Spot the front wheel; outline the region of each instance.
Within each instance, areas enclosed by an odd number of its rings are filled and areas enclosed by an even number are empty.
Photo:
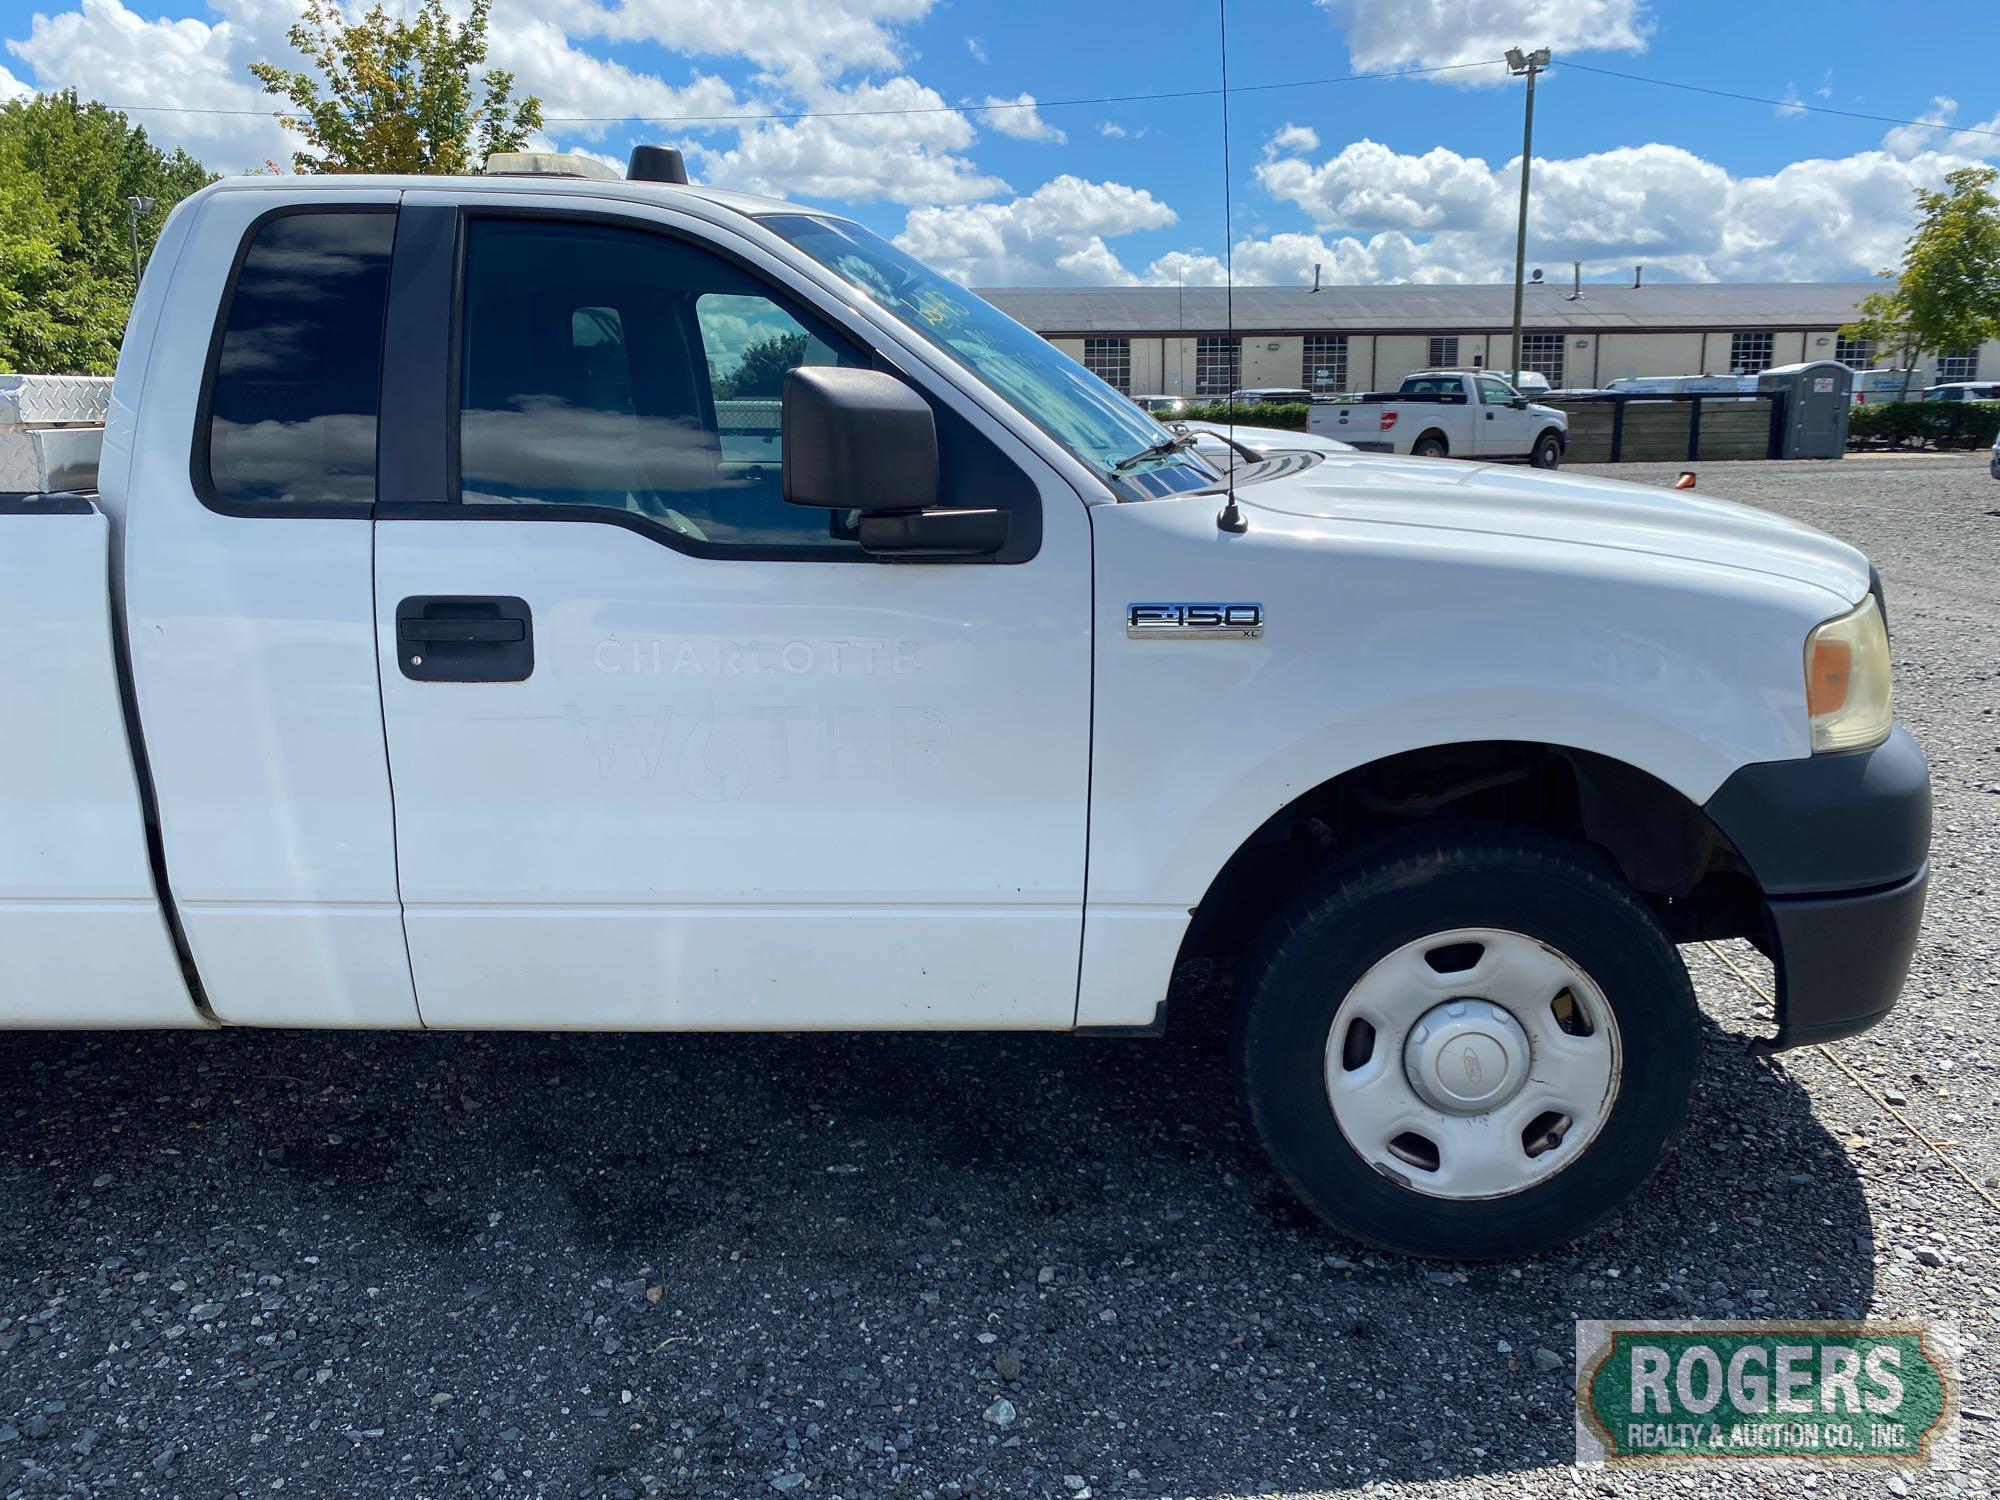
[[[1505,831],[1402,839],[1340,872],[1273,920],[1251,969],[1239,1028],[1238,1069],[1253,1127],[1280,1174],[1318,1215],[1353,1237],[1399,1253],[1460,1258],[1515,1257],[1567,1241],[1620,1206],[1658,1164],[1685,1118],[1699,1054],[1698,1014],[1685,968],[1658,920],[1609,866],[1588,852],[1530,832]]]
[[[1539,436],[1531,452],[1530,461],[1533,467],[1551,470],[1559,468],[1563,453],[1563,446],[1558,434],[1552,432],[1545,432]]]

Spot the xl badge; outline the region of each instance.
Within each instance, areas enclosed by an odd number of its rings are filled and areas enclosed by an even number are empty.
[[[1261,602],[1146,602],[1128,604],[1128,636],[1135,639],[1187,640],[1192,639],[1261,639],[1265,617]]]

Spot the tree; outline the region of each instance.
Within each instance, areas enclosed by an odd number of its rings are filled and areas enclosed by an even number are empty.
[[[0,369],[54,373],[111,373],[133,294],[131,222],[126,200],[134,196],[155,200],[138,225],[141,260],[148,254],[170,207],[211,179],[211,174],[183,151],[163,153],[121,113],[98,103],[81,101],[73,91],[41,95],[0,106]]]
[[[293,168],[302,173],[358,172],[456,174],[476,168],[490,152],[516,150],[542,123],[541,102],[533,96],[512,100],[513,75],[497,68],[474,77],[486,59],[489,0],[474,0],[466,23],[455,25],[442,0],[421,0],[414,21],[390,17],[379,2],[350,24],[332,0],[307,0],[301,18],[287,33],[291,45],[308,59],[315,72],[290,71],[270,62],[251,63],[250,70],[268,92],[286,99],[292,108],[277,113],[281,124],[304,135],[310,148],[293,154]]]
[[[804,362],[809,352],[809,339],[803,332],[771,335],[748,347],[738,365],[716,383],[715,396],[719,398],[779,398],[782,394],[784,376],[793,368]]]
[[[1905,399],[1919,351],[1919,341],[1909,322],[1909,311],[1899,286],[1888,291],[1868,294],[1859,305],[1857,318],[1839,329],[1841,336],[1851,340],[1868,340],[1877,350],[1890,352],[1904,375],[1899,399]]]
[[[1993,192],[2000,170],[1970,165],[1947,173],[1942,190],[1917,190],[1918,225],[1907,243],[1896,289],[1864,300],[1861,319],[1842,331],[1851,336],[1881,336],[1904,347],[1906,371],[1921,353],[1971,347],[2000,336],[2000,197]]]

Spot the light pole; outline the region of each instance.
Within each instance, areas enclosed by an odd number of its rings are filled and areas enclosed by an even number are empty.
[[[1538,73],[1549,66],[1551,53],[1546,46],[1525,54],[1518,48],[1510,48],[1505,55],[1511,75],[1526,77],[1523,146],[1521,164],[1513,306],[1512,343],[1509,378],[1517,387],[1520,378],[1525,264],[1525,244],[1528,212],[1535,86]]]
[[[155,208],[155,199],[144,196],[131,196],[126,200],[135,288],[135,295],[141,273],[138,233],[139,220]]]

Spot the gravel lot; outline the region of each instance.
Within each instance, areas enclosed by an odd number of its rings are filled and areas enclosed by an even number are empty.
[[[1757,1060],[1740,1034],[1757,1028],[1756,1001],[1707,953],[1689,951],[1713,1028],[1691,1131],[1641,1204],[1584,1242],[1520,1265],[1450,1267],[1367,1255],[1302,1216],[1247,1145],[1213,1033],[1185,1027],[1165,1039],[348,1035],[12,1035],[0,1046],[0,1494],[229,1495],[1221,1496],[1337,1492],[1533,1496],[1659,1493],[1988,1494],[2000,1469],[2000,1394],[1987,1352],[2000,1303],[1999,1215],[1817,1050]],[[1939,821],[1930,919],[1905,1004],[1884,1027],[1833,1049],[1978,1180],[1992,1186],[2000,1156],[2000,495],[1977,455],[1701,466],[1701,488],[1808,519],[1867,548],[1887,579],[1903,717],[1933,756]],[[1570,1467],[1573,1318],[1863,1315],[1956,1317],[1969,1343],[1961,1473],[1610,1475]],[[1666,481],[1674,469],[1623,466],[1618,477]]]

